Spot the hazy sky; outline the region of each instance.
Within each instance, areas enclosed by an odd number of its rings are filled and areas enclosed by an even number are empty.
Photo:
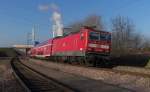
[[[112,18],[119,15],[126,16],[130,18],[133,21],[137,28],[138,32],[148,37],[150,34],[150,0],[0,0],[0,47],[8,46],[12,46],[14,44],[26,44],[27,40],[27,33],[32,31],[31,30],[33,25],[39,25],[40,30],[36,32],[37,36],[36,38],[41,41],[45,40],[51,37],[51,23],[50,21],[51,11],[45,12],[40,11],[38,8],[39,5],[48,4],[54,3],[58,5],[60,9],[63,16],[63,22],[66,26],[71,23],[75,22],[75,21],[83,19],[89,15],[94,14],[96,14],[102,16],[105,27],[109,30],[111,25],[110,23]]]

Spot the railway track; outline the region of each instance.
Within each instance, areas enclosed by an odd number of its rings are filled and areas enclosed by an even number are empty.
[[[18,58],[13,58],[11,61],[11,65],[13,69],[15,77],[19,80],[20,83],[24,88],[27,92],[75,92],[75,90],[63,84],[59,83],[59,82],[54,80],[54,79],[48,77],[32,69],[20,62]]]
[[[59,62],[60,65],[62,64],[62,65],[66,66],[70,66],[71,67],[72,66],[81,68],[85,68],[97,70],[108,72],[110,72],[122,74],[127,74],[139,76],[146,77],[150,77],[150,68],[135,67],[123,66],[116,67],[112,68],[113,67],[109,68],[111,67],[103,67],[105,68],[101,67],[88,66],[76,64],[72,64]],[[31,60],[40,60],[44,62],[49,60],[34,59]],[[58,62],[52,62],[51,60],[52,63],[57,64]]]
[[[79,75],[90,78],[96,80],[101,80],[106,83],[115,85],[129,89],[134,90],[136,92],[149,92],[150,90],[150,84],[149,86],[150,80],[150,75],[148,74],[150,71],[149,69],[142,69],[144,68],[137,70],[139,69],[135,69],[138,71],[133,70],[133,67],[129,69],[130,71],[118,69],[119,70],[113,69],[101,68],[93,67],[89,67],[77,65],[62,64],[58,63],[50,62],[46,62],[39,60],[30,59],[29,62],[24,62],[25,64],[30,65],[34,64],[37,65],[49,68],[50,69],[56,69],[65,72],[74,74]]]

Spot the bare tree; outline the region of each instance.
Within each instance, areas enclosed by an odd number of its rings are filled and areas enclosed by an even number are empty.
[[[112,50],[113,54],[117,54],[121,55],[123,54],[127,54],[131,53],[131,51],[138,49],[139,46],[141,42],[141,36],[137,33],[136,32],[134,24],[127,18],[120,16],[116,17],[116,18],[112,20]]]
[[[142,42],[143,40],[140,34],[138,34],[138,33],[134,35],[133,40],[134,44],[133,42],[133,47],[137,50],[141,49],[142,47]]]
[[[141,46],[142,47],[142,51],[143,51],[146,52],[144,51],[149,52],[150,50],[150,40],[148,39],[144,39],[144,40]]]

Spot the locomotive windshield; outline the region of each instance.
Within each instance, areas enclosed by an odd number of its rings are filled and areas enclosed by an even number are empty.
[[[111,35],[110,34],[102,33],[100,35],[100,40],[111,40]]]
[[[98,32],[90,32],[89,36],[90,40],[99,40],[100,39],[99,34]]]
[[[111,35],[106,33],[94,32],[90,32],[89,37],[90,40],[111,40]]]

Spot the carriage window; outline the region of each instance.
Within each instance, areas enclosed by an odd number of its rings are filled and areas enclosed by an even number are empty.
[[[89,37],[90,40],[99,40],[99,33],[97,32],[90,32]]]

